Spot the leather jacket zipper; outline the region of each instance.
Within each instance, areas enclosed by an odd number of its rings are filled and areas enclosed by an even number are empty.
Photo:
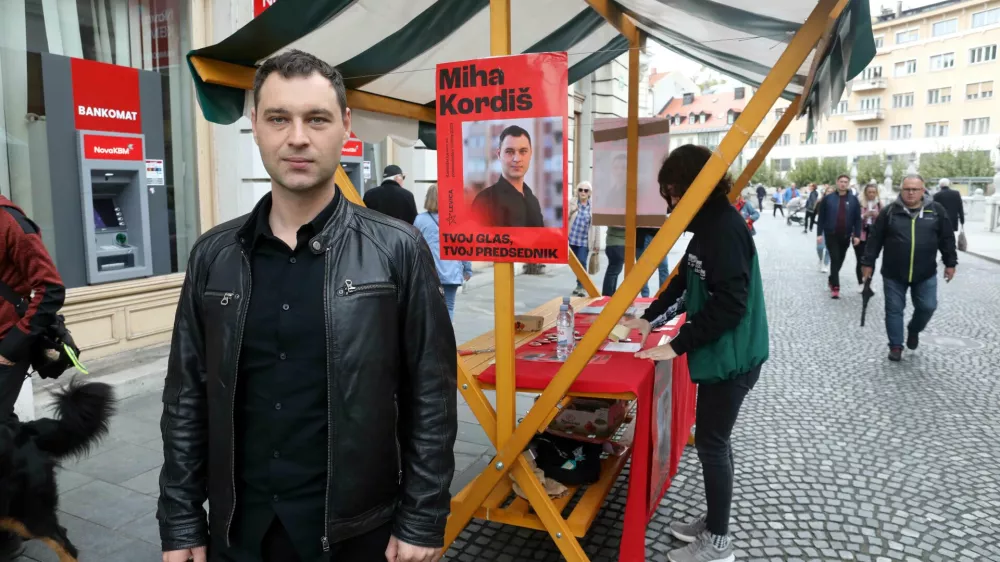
[[[231,453],[230,462],[232,493],[233,500],[226,529],[226,546],[230,546],[231,529],[237,505],[237,498],[235,480],[235,436],[236,432],[235,421],[236,398],[239,363],[248,304],[246,304],[238,311],[238,340],[235,355],[234,370],[231,388]],[[241,256],[246,265],[247,288],[244,302],[248,303],[252,289],[252,282],[250,261],[245,251],[241,251]],[[225,306],[229,303],[229,298],[234,296],[238,300],[240,296],[225,292],[220,303]]]
[[[239,299],[238,293],[219,291],[207,291],[203,294],[207,297],[220,297],[220,306],[227,306],[233,298]]]
[[[397,287],[393,284],[383,282],[369,283],[358,285],[354,285],[350,279],[346,279],[342,287],[336,291],[337,296],[350,296],[361,293],[370,292],[378,292],[395,291]]]
[[[332,413],[332,395],[333,391],[331,361],[331,336],[329,290],[330,280],[329,247],[324,251],[324,278],[323,293],[326,348],[326,354],[328,418],[327,478],[325,494],[324,517],[324,533],[320,540],[323,553],[329,553],[331,549],[329,540],[330,520],[330,501],[333,466],[332,448],[333,434],[335,430],[335,424]],[[351,286],[347,285],[344,289],[338,290],[338,294]]]

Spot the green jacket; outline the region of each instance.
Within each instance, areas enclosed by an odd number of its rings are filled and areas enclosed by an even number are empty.
[[[668,287],[646,311],[643,317],[651,322],[682,298],[687,315],[685,324],[670,345],[678,355],[687,354],[691,379],[697,383],[712,383],[731,379],[764,363],[769,358],[769,338],[766,311],[757,253],[750,233],[740,214],[723,197],[708,200],[688,229],[694,234],[680,264],[680,271]]]

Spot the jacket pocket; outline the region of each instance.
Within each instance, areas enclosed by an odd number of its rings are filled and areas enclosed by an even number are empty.
[[[356,297],[382,295],[391,294],[395,295],[397,292],[397,287],[394,283],[388,282],[375,282],[361,283],[357,284],[350,279],[346,279],[342,285],[336,291],[336,296],[341,297]]]

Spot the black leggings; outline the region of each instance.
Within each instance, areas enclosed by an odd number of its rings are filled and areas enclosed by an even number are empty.
[[[840,288],[840,279],[839,274],[845,260],[848,251],[851,245],[851,239],[849,236],[841,237],[831,234],[826,234],[825,237],[826,246],[830,254],[831,262],[831,267],[828,282],[831,288]]]
[[[861,262],[865,252],[866,241],[860,241],[854,248],[856,259],[856,274],[857,280],[859,285],[863,284],[862,267]]]
[[[785,216],[784,213],[782,204],[778,203],[777,202],[774,206],[773,212],[773,216],[777,216],[775,215],[780,211],[783,217]]]
[[[697,396],[695,445],[702,465],[707,507],[706,522],[708,530],[714,535],[727,535],[728,531],[733,492],[734,462],[730,437],[744,399],[759,379],[761,367],[759,366],[730,380],[709,384],[699,384]]]
[[[30,366],[28,359],[23,361],[16,365],[4,366],[0,366],[0,423],[5,422],[13,416],[14,406],[18,397]]]

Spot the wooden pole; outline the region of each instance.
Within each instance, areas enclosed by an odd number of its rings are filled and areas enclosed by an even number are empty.
[[[495,441],[498,447],[503,447],[509,439],[516,425],[516,411],[515,407],[516,385],[514,355],[514,263],[494,263],[494,293],[496,372],[497,435]],[[510,0],[490,0],[490,43],[492,56],[509,56],[511,48],[510,25]]]
[[[635,262],[636,252],[636,231],[638,164],[639,134],[639,90],[640,68],[640,31],[632,25],[631,29],[628,71],[629,75],[628,94],[627,139],[627,171],[625,221],[625,272],[626,278],[630,273]]]
[[[676,208],[635,265],[635,272],[628,276],[583,338],[517,428],[490,463],[490,467],[477,477],[461,505],[454,508],[449,521],[449,531],[446,541],[467,525],[476,510],[516,463],[519,472],[523,470],[521,454],[551,411],[562,398],[627,309],[667,252],[688,225],[745,145],[749,137],[793,78],[824,32],[828,18],[837,18],[849,0],[820,0],[810,15],[797,32],[762,84],[760,88],[688,190]]]

